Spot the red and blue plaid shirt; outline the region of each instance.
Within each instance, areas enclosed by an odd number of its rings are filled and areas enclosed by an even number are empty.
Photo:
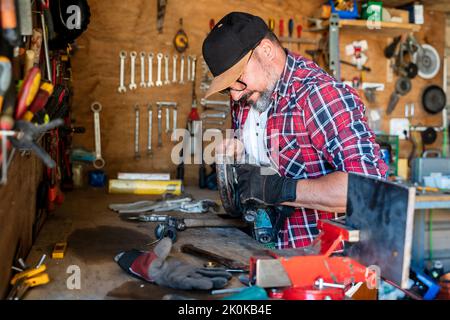
[[[278,169],[279,173],[283,176],[295,179],[314,179],[336,171],[359,173],[378,178],[386,178],[388,167],[381,158],[380,147],[375,141],[375,135],[368,126],[365,114],[365,107],[355,90],[336,80],[311,60],[287,51],[287,58],[284,70],[274,89],[268,113],[266,132],[266,153]],[[279,249],[302,247],[309,245],[318,234],[317,223],[318,219],[336,219],[340,214],[305,208],[296,208],[294,214],[286,220],[284,227],[279,234],[277,244]],[[242,130],[250,108],[249,104],[235,102],[232,107],[232,125],[235,130]]]

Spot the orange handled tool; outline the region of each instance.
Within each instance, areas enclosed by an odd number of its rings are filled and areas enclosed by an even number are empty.
[[[2,0],[0,3],[0,17],[2,38],[8,42],[12,46],[18,46],[19,37],[17,27],[17,17],[15,4],[15,0]]]
[[[41,80],[41,73],[39,67],[34,67],[29,70],[24,80],[20,91],[17,103],[15,114],[15,119],[21,119],[27,110],[28,106],[30,106],[36,96],[38,92]]]
[[[211,31],[214,27],[215,25],[215,23],[214,19],[210,19],[209,23],[209,27]]]

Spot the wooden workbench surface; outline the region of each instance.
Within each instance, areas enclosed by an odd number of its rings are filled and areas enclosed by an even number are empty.
[[[416,202],[433,202],[446,201],[450,201],[450,194],[429,193],[428,193],[424,194],[422,194],[416,195]]]
[[[152,197],[128,195],[107,195],[104,190],[94,189],[86,189],[67,193],[65,203],[54,213],[50,216],[34,245],[27,261],[31,265],[35,264],[43,254],[47,255],[46,263],[51,281],[48,285],[31,289],[25,298],[30,299],[161,299],[166,293],[175,293],[185,296],[204,299],[214,299],[218,297],[202,292],[179,291],[162,288],[136,279],[125,273],[113,260],[116,253],[134,248],[145,249],[143,245],[154,240],[154,223],[137,223],[120,220],[115,213],[106,207],[111,203],[124,203],[147,199]],[[204,261],[179,252],[179,246],[190,243],[207,250],[212,251],[247,264],[251,255],[260,253],[263,248],[247,234],[236,228],[200,228],[196,229],[188,229],[179,233],[179,237],[172,250],[172,255],[202,267]],[[69,266],[78,266],[81,273],[81,290],[68,290],[67,281],[71,274],[67,273]],[[68,245],[65,257],[61,260],[54,260],[50,258],[54,243],[67,241]],[[215,192],[188,188],[186,192],[192,194],[197,199],[209,198],[217,201],[219,195]],[[236,287],[241,286],[236,276],[227,287]],[[205,217],[204,214],[178,214],[184,217]]]

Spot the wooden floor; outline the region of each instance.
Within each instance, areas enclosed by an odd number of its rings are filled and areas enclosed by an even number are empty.
[[[163,288],[133,278],[124,272],[113,259],[116,254],[124,250],[149,248],[142,245],[154,240],[153,230],[155,223],[135,223],[124,221],[118,218],[116,213],[108,209],[109,203],[123,203],[141,200],[150,200],[156,197],[128,195],[109,195],[102,189],[89,188],[84,190],[77,190],[66,194],[66,199],[62,206],[48,218],[27,259],[28,264],[35,265],[43,254],[47,255],[46,263],[51,282],[43,286],[31,289],[25,299],[161,299],[166,293],[174,293],[189,297],[205,299],[217,299],[221,296],[213,296],[206,292],[177,291]],[[199,228],[197,229],[188,229],[180,233],[172,251],[173,255],[202,267],[203,261],[179,252],[180,245],[190,243],[205,249],[220,253],[234,259],[248,263],[249,257],[262,249],[260,245],[245,233],[235,228]],[[67,282],[72,273],[67,273],[71,266],[79,267],[81,274],[81,289],[68,290]],[[217,192],[192,188],[187,188],[186,192],[198,199],[207,198],[219,201]],[[68,245],[64,259],[58,260],[51,259],[51,254],[54,244],[66,240]],[[233,277],[228,287],[236,287],[241,286],[237,278]],[[204,214],[180,214],[186,217],[199,216],[204,217]]]

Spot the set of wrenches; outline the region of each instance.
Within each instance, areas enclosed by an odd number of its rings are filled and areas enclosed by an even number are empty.
[[[177,114],[178,102],[156,102],[157,119],[158,139],[157,147],[162,148],[163,122],[163,109],[165,109],[165,133],[170,135],[177,127]],[[141,109],[139,104],[135,104],[134,109],[135,120],[134,141],[134,145],[135,159],[137,160],[141,158],[140,145],[140,117]],[[151,103],[147,105],[146,113],[147,111],[147,143],[146,152],[148,156],[152,157],[153,155],[152,141],[153,121],[153,107]],[[170,116],[172,110],[172,120]]]
[[[187,55],[183,54],[179,56],[176,54],[171,55],[160,53],[155,54],[153,53],[140,52],[139,57],[137,52],[133,51],[128,54],[127,52],[122,50],[119,54],[120,60],[120,78],[118,90],[119,93],[125,93],[129,90],[134,92],[138,87],[136,74],[137,60],[140,59],[140,78],[139,87],[143,88],[160,87],[172,84],[185,84],[188,82],[193,82],[196,76],[197,57],[194,55]],[[128,57],[130,66],[130,82],[127,87],[125,84],[125,76]],[[156,70],[156,79],[154,77],[154,67]],[[170,73],[170,61],[172,65]]]

